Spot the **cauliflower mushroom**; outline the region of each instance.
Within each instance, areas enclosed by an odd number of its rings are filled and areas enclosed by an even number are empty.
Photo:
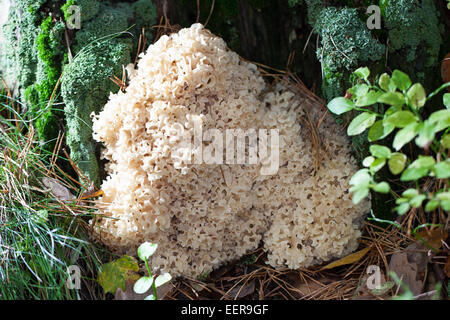
[[[317,132],[326,144],[329,159],[323,159],[316,171],[316,151],[312,144],[310,131],[304,123],[307,118],[316,122],[323,113],[293,91],[279,85],[270,89],[254,64],[241,60],[237,54],[229,50],[224,41],[207,30],[199,23],[168,36],[163,36],[142,55],[127,90],[111,95],[102,112],[93,116],[94,139],[103,143],[108,175],[102,186],[104,195],[96,205],[103,217],[96,222],[97,234],[104,243],[120,252],[134,253],[139,244],[145,241],[158,243],[159,247],[150,264],[175,276],[197,276],[208,272],[257,248],[262,242],[267,253],[267,263],[272,266],[294,268],[305,267],[348,254],[357,248],[361,219],[371,206],[368,200],[354,206],[348,189],[350,177],[358,168],[350,153],[350,145],[344,133],[327,114]],[[279,144],[268,146],[268,153],[276,147],[278,152],[278,170],[273,174],[262,174],[265,163],[237,164],[230,161],[208,163],[191,160],[200,151],[193,147],[192,154],[180,152],[180,144],[185,137],[195,137],[196,123],[200,122],[205,133],[209,128],[223,132],[230,129],[275,129],[279,134]],[[202,136],[200,143],[204,150],[211,144],[210,137]],[[229,147],[224,139],[223,148]],[[250,155],[247,147],[244,154]]]

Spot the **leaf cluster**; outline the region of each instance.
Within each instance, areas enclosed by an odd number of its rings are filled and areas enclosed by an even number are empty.
[[[396,201],[396,210],[398,214],[405,214],[411,207],[417,208],[422,206],[426,201],[424,208],[426,212],[434,211],[439,207],[445,211],[450,211],[450,193],[448,189],[448,180],[450,176],[450,161],[449,157],[450,141],[450,93],[443,94],[443,108],[430,114],[425,118],[425,107],[427,102],[450,84],[446,83],[432,93],[427,95],[421,83],[412,83],[409,76],[402,71],[396,70],[390,75],[386,73],[379,76],[375,84],[369,81],[370,71],[367,67],[362,67],[353,72],[356,79],[354,86],[348,89],[345,97],[337,97],[330,101],[327,106],[332,113],[339,115],[352,111],[358,112],[347,128],[347,135],[352,136],[359,135],[368,130],[367,138],[370,144],[370,155],[363,160],[364,168],[355,173],[350,182],[353,195],[353,202],[358,203],[367,196],[371,190],[381,193],[388,193],[391,189],[387,181],[376,182],[376,173],[387,165],[390,172],[395,176],[399,175],[406,189]],[[420,152],[408,156],[403,150],[412,142]],[[430,184],[425,181],[432,181],[431,186],[438,186],[435,192],[430,192]],[[387,143],[389,137],[393,138],[391,146],[382,145],[382,142]],[[409,183],[414,183],[415,188],[410,188]],[[373,110],[384,110],[381,114]]]

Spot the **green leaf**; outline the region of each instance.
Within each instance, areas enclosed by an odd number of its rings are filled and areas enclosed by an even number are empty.
[[[404,203],[402,204],[397,207],[396,206],[396,210],[399,215],[403,215],[404,214],[408,211],[410,207],[409,203]]]
[[[388,136],[395,128],[396,127],[388,123],[385,127],[383,124],[383,120],[378,120],[373,124],[369,130],[368,135],[368,141],[371,142],[382,139]]]
[[[407,95],[408,99],[414,108],[418,109],[424,106],[426,101],[426,95],[425,91],[423,87],[420,83],[416,83],[408,90]]]
[[[390,191],[390,187],[388,183],[386,182],[381,182],[372,187],[373,190],[380,193],[388,193]]]
[[[419,157],[419,159],[415,160],[403,173],[401,177],[401,181],[408,181],[417,180],[427,175],[429,171],[433,166],[435,162],[434,158],[429,156],[425,156],[423,157]]]
[[[388,158],[391,156],[391,152],[390,149],[384,146],[378,145],[371,145],[369,149],[371,154],[375,157],[380,158]]]
[[[418,195],[411,199],[410,202],[409,201],[411,207],[416,208],[420,207],[422,204],[422,203],[426,198],[426,196],[422,194],[420,195]]]
[[[436,199],[440,200],[441,201],[450,200],[450,192],[441,192],[436,195]]]
[[[399,174],[400,173],[404,170],[407,158],[405,154],[399,153],[393,153],[389,159],[388,164],[390,171],[395,175]]]
[[[410,167],[421,168],[431,169],[434,165],[435,164],[435,160],[433,157],[429,156],[419,156],[419,158],[414,161],[410,166]]]
[[[398,92],[387,92],[382,94],[377,98],[377,102],[386,104],[394,106],[400,106],[406,103],[404,95]]]
[[[355,105],[361,107],[368,106],[372,105],[376,103],[378,98],[382,93],[378,91],[370,90],[367,94],[363,95],[357,99]]]
[[[370,166],[370,171],[373,173],[377,172],[382,168],[383,168],[386,162],[386,158],[377,158]]]
[[[446,201],[441,201],[440,204],[441,208],[445,211],[450,211],[450,200],[444,200]]]
[[[434,124],[434,132],[438,132],[450,126],[450,109],[446,109],[444,110],[440,110],[435,112],[431,114],[428,120],[431,124]]]
[[[446,135],[442,137],[440,142],[443,148],[446,149],[450,149],[450,134],[446,134]]]
[[[392,81],[392,77],[389,82],[389,84],[388,88],[390,92],[395,92],[397,88],[397,87],[393,80]]]
[[[172,279],[171,275],[170,274],[166,272],[166,273],[160,275],[156,278],[155,282],[155,286],[158,287],[159,287],[168,282]]]
[[[363,112],[352,120],[347,129],[347,134],[350,136],[357,135],[363,132],[368,128],[373,125],[376,119],[376,115],[367,112]]]
[[[138,294],[142,294],[148,291],[151,287],[153,283],[153,277],[143,276],[145,277],[142,277],[136,281],[133,288],[134,292]]]
[[[368,196],[369,192],[369,189],[367,188],[360,188],[353,191],[353,195],[352,200],[353,204],[357,204],[361,201]]]
[[[416,189],[410,188],[409,188],[402,193],[402,197],[408,199],[408,201],[415,197],[419,195],[419,193]]]
[[[434,132],[436,133],[445,129],[449,128],[450,126],[450,118],[445,118],[447,119],[440,119],[442,120],[434,124]]]
[[[370,156],[366,157],[363,161],[363,163],[362,163],[364,167],[368,167],[372,164],[375,159],[374,157]]]
[[[436,178],[441,179],[446,179],[450,178],[450,160],[447,159],[447,160],[440,162],[436,163],[433,168],[433,172],[435,173]]]
[[[354,174],[350,180],[350,185],[355,186],[364,187],[368,187],[371,181],[371,176],[368,169],[360,169]]]
[[[358,203],[363,199],[368,196],[369,192],[369,186],[372,180],[372,176],[369,174],[369,170],[367,169],[360,169],[354,174],[350,180],[350,185],[354,186],[350,188],[350,192],[354,193],[353,194],[352,200],[354,204]]]
[[[411,199],[403,198],[400,198],[396,199],[395,203],[399,205],[400,204],[405,203],[409,203],[409,200]]]
[[[384,123],[393,125],[398,128],[403,128],[412,123],[417,122],[417,119],[413,113],[409,111],[398,111],[393,114],[387,117],[383,120]]]
[[[430,212],[436,210],[439,205],[439,201],[435,200],[432,200],[428,201],[425,207],[425,211],[428,212]]]
[[[140,276],[136,273],[140,270],[137,261],[133,257],[129,256],[124,256],[120,258],[111,262],[105,264],[101,266],[99,272],[98,281],[105,293],[109,292],[115,294],[118,288],[121,288],[124,292],[126,288],[126,279],[135,280]]]
[[[443,102],[444,106],[448,109],[450,109],[450,93],[445,93],[443,96]]]
[[[430,115],[429,120],[432,123],[436,123],[442,121],[442,119],[446,119],[450,118],[450,110],[448,109],[444,109],[435,112]]]
[[[348,94],[349,93],[353,96],[357,98],[359,98],[363,96],[369,91],[370,87],[366,84],[358,84],[347,90]]]
[[[335,114],[340,115],[353,109],[354,109],[354,103],[350,100],[346,98],[342,97],[337,97],[332,100],[328,103],[327,107],[330,111],[331,112]]]
[[[423,124],[420,127],[419,132],[419,136],[415,139],[416,145],[422,148],[423,148],[429,145],[433,140],[435,136],[435,126],[427,120],[425,120]]]
[[[389,87],[390,77],[387,73],[383,73],[380,77],[378,82],[381,89],[383,89],[385,91],[389,91]]]
[[[361,67],[354,71],[354,73],[358,78],[362,79],[367,80],[370,74],[370,70],[366,67]]]
[[[386,118],[391,115],[397,112],[397,111],[401,111],[402,109],[401,107],[397,106],[392,106],[390,107],[386,110],[384,114],[384,118]]]
[[[402,180],[400,181],[410,181],[417,180],[427,175],[429,170],[430,169],[422,168],[408,167],[402,174],[400,179]]]
[[[393,142],[393,146],[396,151],[400,150],[403,146],[411,141],[417,135],[418,131],[419,123],[415,122],[411,123],[402,129],[398,131],[395,137]]]
[[[403,91],[407,90],[411,85],[412,83],[408,75],[405,73],[399,70],[394,70],[393,74],[392,75],[392,80],[399,89]]]
[[[367,94],[370,88],[367,84],[359,84],[355,86],[355,91],[354,95],[358,98],[359,98]]]
[[[154,243],[146,242],[145,242],[141,244],[137,250],[138,256],[141,260],[145,262],[146,261],[152,256],[157,249],[158,245]]]

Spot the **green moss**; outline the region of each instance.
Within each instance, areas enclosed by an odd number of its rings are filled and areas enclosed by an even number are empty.
[[[65,4],[60,8],[63,12],[65,21],[68,21],[71,15],[72,14],[68,12],[68,8],[73,5],[79,6],[81,17],[80,15],[81,21],[82,23],[86,21],[88,21],[95,17],[98,13],[100,9],[100,1],[96,0],[67,0]]]
[[[343,95],[342,89],[348,85],[343,85],[351,70],[363,65],[367,65],[376,70],[383,69],[385,61],[385,43],[389,50],[388,63],[391,69],[401,69],[412,75],[414,81],[428,82],[426,75],[436,78],[436,67],[439,61],[439,53],[442,43],[442,38],[440,34],[438,14],[432,0],[407,0],[391,1],[383,0],[379,2],[383,17],[383,29],[370,31],[365,24],[367,16],[362,9],[372,3],[366,1],[346,0],[333,1],[311,0],[306,0],[308,8],[308,20],[320,38],[320,45],[317,51],[317,55],[322,64],[323,74],[323,83],[322,90],[324,97],[328,100],[338,95]]]
[[[12,8],[10,14],[8,22],[3,27],[3,33],[6,41],[2,49],[1,60],[2,58],[2,68],[12,75],[10,76],[15,79],[20,90],[20,97],[24,98],[26,88],[34,83],[38,58],[35,51],[34,44],[36,38],[39,31],[38,27],[41,20],[41,15],[37,12],[41,6],[46,0],[17,0]]]
[[[36,74],[36,82],[25,90],[25,98],[30,110],[30,116],[35,119],[34,123],[38,136],[41,141],[48,141],[57,136],[58,132],[57,120],[52,109],[52,104],[49,102],[55,89],[61,70],[59,58],[63,47],[61,41],[65,26],[60,22],[54,23],[50,16],[43,20],[38,33],[35,46],[37,52],[38,60]],[[50,149],[54,146],[52,142],[47,145]]]
[[[360,8],[366,6],[366,1],[334,1],[306,0],[308,7],[308,20],[320,38],[320,45],[317,51],[317,56],[322,65],[323,75],[322,93],[327,100],[342,94],[344,89],[349,83],[345,82],[351,71],[362,65],[368,65],[374,70],[384,71],[385,57],[385,42],[389,50],[388,63],[392,69],[401,69],[411,74],[414,81],[429,82],[426,76],[434,77],[439,60],[439,53],[442,43],[442,38],[440,34],[438,14],[432,0],[414,0],[380,1],[381,8],[383,13],[383,30],[369,30],[365,25],[366,20],[365,10],[357,10],[356,7]]]
[[[67,127],[66,134],[66,143],[70,147],[71,157],[86,176],[97,185],[100,183],[99,167],[97,162],[98,156],[97,144],[92,140],[92,122],[90,116],[92,112],[98,113],[107,101],[111,92],[117,92],[119,88],[109,79],[115,75],[120,77],[122,73],[122,66],[132,62],[140,28],[145,27],[148,31],[155,22],[156,9],[151,0],[140,0],[131,4],[125,3],[100,3],[98,7],[91,5],[91,10],[98,11],[96,15],[82,24],[82,28],[76,32],[74,45],[72,47],[75,57],[64,69],[64,73],[61,82],[61,94],[64,101]],[[75,0],[75,4],[81,6],[81,14],[87,10],[87,0],[82,7],[82,0]],[[119,35],[119,33],[129,30],[133,33],[134,39],[127,34]],[[135,23],[135,28],[129,29],[131,20]]]
[[[65,68],[62,83],[61,91],[65,104],[65,111],[67,124],[66,141],[71,151],[71,156],[85,175],[91,180],[99,184],[99,174],[95,144],[92,139],[92,124],[90,116],[92,112],[99,112],[107,100],[110,92],[118,92],[118,87],[109,78],[116,74],[120,74],[122,70],[122,65],[129,63],[131,56],[131,41],[112,40],[94,43],[88,50],[84,50]]]
[[[102,4],[98,15],[93,19],[83,24],[82,28],[77,32],[75,37],[76,41],[76,45],[73,46],[75,53],[80,51],[84,47],[88,45],[93,41],[101,38],[107,36],[127,30],[129,26],[128,24],[128,20],[133,14],[131,6],[127,5],[115,8],[109,8],[105,5]]]
[[[55,59],[61,52],[63,46],[59,43],[65,24],[53,22],[51,17],[45,17],[45,12],[40,8],[47,2],[43,0],[35,1],[27,0],[17,0],[11,9],[8,23],[2,27],[6,42],[2,50],[2,68],[16,80],[20,98],[25,104],[23,111],[27,110],[27,116],[32,120],[41,142],[57,136],[56,121],[52,115],[51,106],[47,107],[60,73],[60,63]]]
[[[67,0],[67,1],[61,8],[62,11],[64,16],[65,21],[68,21],[70,18],[70,13],[68,12],[68,8],[73,5],[75,5],[75,0]]]
[[[140,31],[142,27],[147,27],[152,25],[155,23],[156,11],[156,7],[151,0],[139,0],[132,4],[132,9],[134,13],[135,21],[137,30]]]
[[[308,8],[307,13],[308,19],[308,23],[312,26],[314,27],[317,20],[321,12],[326,6],[322,0],[305,0]]]
[[[430,72],[437,64],[439,60],[439,51],[442,43],[442,39],[439,28],[439,22],[436,9],[432,0],[424,0],[420,1],[412,0],[399,0],[397,1],[391,1],[384,7],[384,18],[389,37],[389,51],[396,66],[409,74],[411,74],[415,81],[426,82],[425,75]]]
[[[149,31],[156,19],[156,8],[151,0],[126,1],[72,0],[16,0],[7,24],[3,28],[3,33],[6,39],[6,45],[2,47],[0,56],[2,68],[7,74],[12,74],[11,78],[16,80],[21,100],[27,103],[23,111],[31,118],[42,143],[57,138],[58,124],[65,114],[67,119],[67,140],[73,159],[79,162],[80,168],[95,182],[99,183],[95,146],[92,140],[89,115],[93,111],[99,111],[106,102],[109,94],[119,88],[109,79],[114,75],[120,76],[122,72],[122,65],[130,63],[136,52],[137,40],[142,27]],[[61,18],[70,19],[68,8],[72,5],[79,6],[81,17],[81,29],[69,32],[69,37],[74,36],[70,50],[75,57],[70,64],[65,35],[65,25]],[[65,105],[65,113],[59,113],[49,101],[53,96],[53,102],[59,102],[61,96]],[[64,68],[64,73],[61,79],[61,92],[54,90]],[[109,37],[112,33],[118,33],[129,30],[126,34]],[[147,31],[147,43],[152,42]],[[47,147],[53,148],[50,142]],[[102,42],[97,41],[102,38]]]
[[[315,19],[314,30],[321,37],[320,46],[317,50],[317,55],[322,64],[323,76],[323,94],[327,99],[331,99],[336,96],[343,94],[343,88],[348,85],[347,79],[350,73],[360,65],[370,64],[383,58],[385,48],[371,34],[359,17],[356,9],[327,7],[322,9]]]

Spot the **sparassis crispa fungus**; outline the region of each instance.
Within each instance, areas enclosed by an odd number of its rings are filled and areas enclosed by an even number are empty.
[[[103,111],[93,117],[94,138],[104,144],[104,156],[109,162],[106,169],[109,175],[102,185],[104,195],[96,205],[103,216],[96,225],[96,229],[103,242],[121,252],[135,253],[137,246],[145,241],[158,243],[159,247],[150,264],[173,275],[196,276],[206,273],[255,249],[262,243],[267,254],[267,263],[274,267],[305,267],[348,254],[357,248],[361,219],[370,208],[369,200],[354,206],[348,189],[350,177],[358,168],[350,153],[350,145],[344,133],[327,114],[317,131],[323,142],[322,159],[317,167],[317,148],[313,147],[311,131],[305,123],[305,118],[316,124],[323,111],[304,102],[302,97],[281,86],[269,88],[254,64],[241,60],[237,54],[229,50],[223,40],[211,33],[198,23],[169,36],[163,36],[143,54],[126,91],[111,95]],[[204,132],[209,129],[217,129],[224,132],[228,129],[277,129],[279,133],[279,168],[275,174],[261,174],[262,164],[214,164],[198,163],[177,154],[183,135],[194,135],[194,121],[200,121]]]

